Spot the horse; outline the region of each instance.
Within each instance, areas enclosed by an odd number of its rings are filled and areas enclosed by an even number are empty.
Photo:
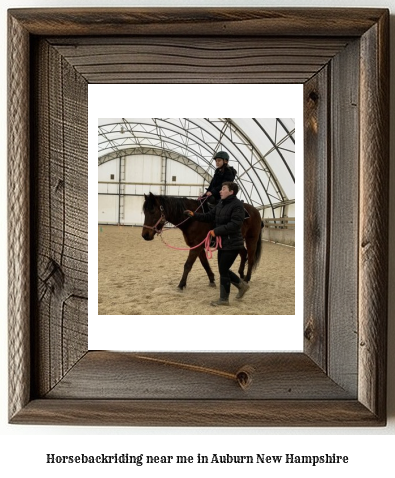
[[[213,224],[187,219],[184,214],[185,210],[196,211],[201,205],[200,201],[184,197],[178,197],[161,195],[157,196],[151,193],[144,195],[145,199],[143,206],[143,212],[145,216],[142,232],[142,237],[148,241],[153,240],[156,234],[161,234],[164,224],[168,222],[176,226],[182,231],[186,244],[191,248],[196,246],[204,240]],[[252,272],[257,266],[261,256],[262,244],[261,237],[263,224],[258,210],[251,205],[243,203],[250,217],[243,221],[242,232],[246,245],[239,252],[241,260],[238,272],[240,277],[248,283],[251,279]],[[207,259],[203,243],[200,247],[190,250],[188,257],[184,265],[184,271],[178,287],[182,291],[186,285],[188,275],[198,256],[209,279],[209,286],[216,287],[215,278]],[[247,276],[243,275],[247,259],[248,263]]]

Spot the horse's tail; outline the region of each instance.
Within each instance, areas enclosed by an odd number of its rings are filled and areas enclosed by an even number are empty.
[[[262,232],[263,222],[262,225],[257,242],[256,249],[254,257],[254,261],[253,265],[252,270],[255,270],[259,263],[261,257],[262,249]]]

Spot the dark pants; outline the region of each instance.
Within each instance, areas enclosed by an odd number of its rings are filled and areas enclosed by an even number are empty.
[[[239,252],[238,250],[226,250],[218,249],[218,263],[220,278],[220,284],[224,287],[227,294],[231,293],[230,292],[230,288],[231,282],[239,283],[240,279],[237,275],[230,270],[230,268],[233,264],[237,257]]]

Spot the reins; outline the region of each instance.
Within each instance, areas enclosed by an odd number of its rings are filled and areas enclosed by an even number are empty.
[[[164,213],[164,209],[162,205],[160,205],[161,216],[155,224],[154,226],[142,225],[145,227],[152,230],[159,235],[163,243],[168,247],[176,250],[185,251],[189,251],[197,248],[204,244],[204,248],[208,259],[211,259],[215,250],[222,247],[222,241],[221,237],[216,237],[216,243],[214,248],[210,248],[211,237],[212,237],[209,231],[207,235],[199,244],[190,248],[180,248],[167,244],[161,235],[167,230],[177,228],[191,218],[189,217],[173,227],[169,227],[165,229],[165,224],[169,221],[167,221]],[[199,199],[201,203],[194,212],[198,211],[202,207],[204,203],[209,197],[205,197],[204,200]],[[157,226],[162,223],[163,222],[162,229],[158,229]]]

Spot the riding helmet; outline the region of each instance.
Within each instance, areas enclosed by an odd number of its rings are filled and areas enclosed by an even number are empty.
[[[220,151],[216,153],[213,158],[215,160],[217,158],[223,159],[225,161],[229,161],[229,154],[227,152],[223,151]]]

